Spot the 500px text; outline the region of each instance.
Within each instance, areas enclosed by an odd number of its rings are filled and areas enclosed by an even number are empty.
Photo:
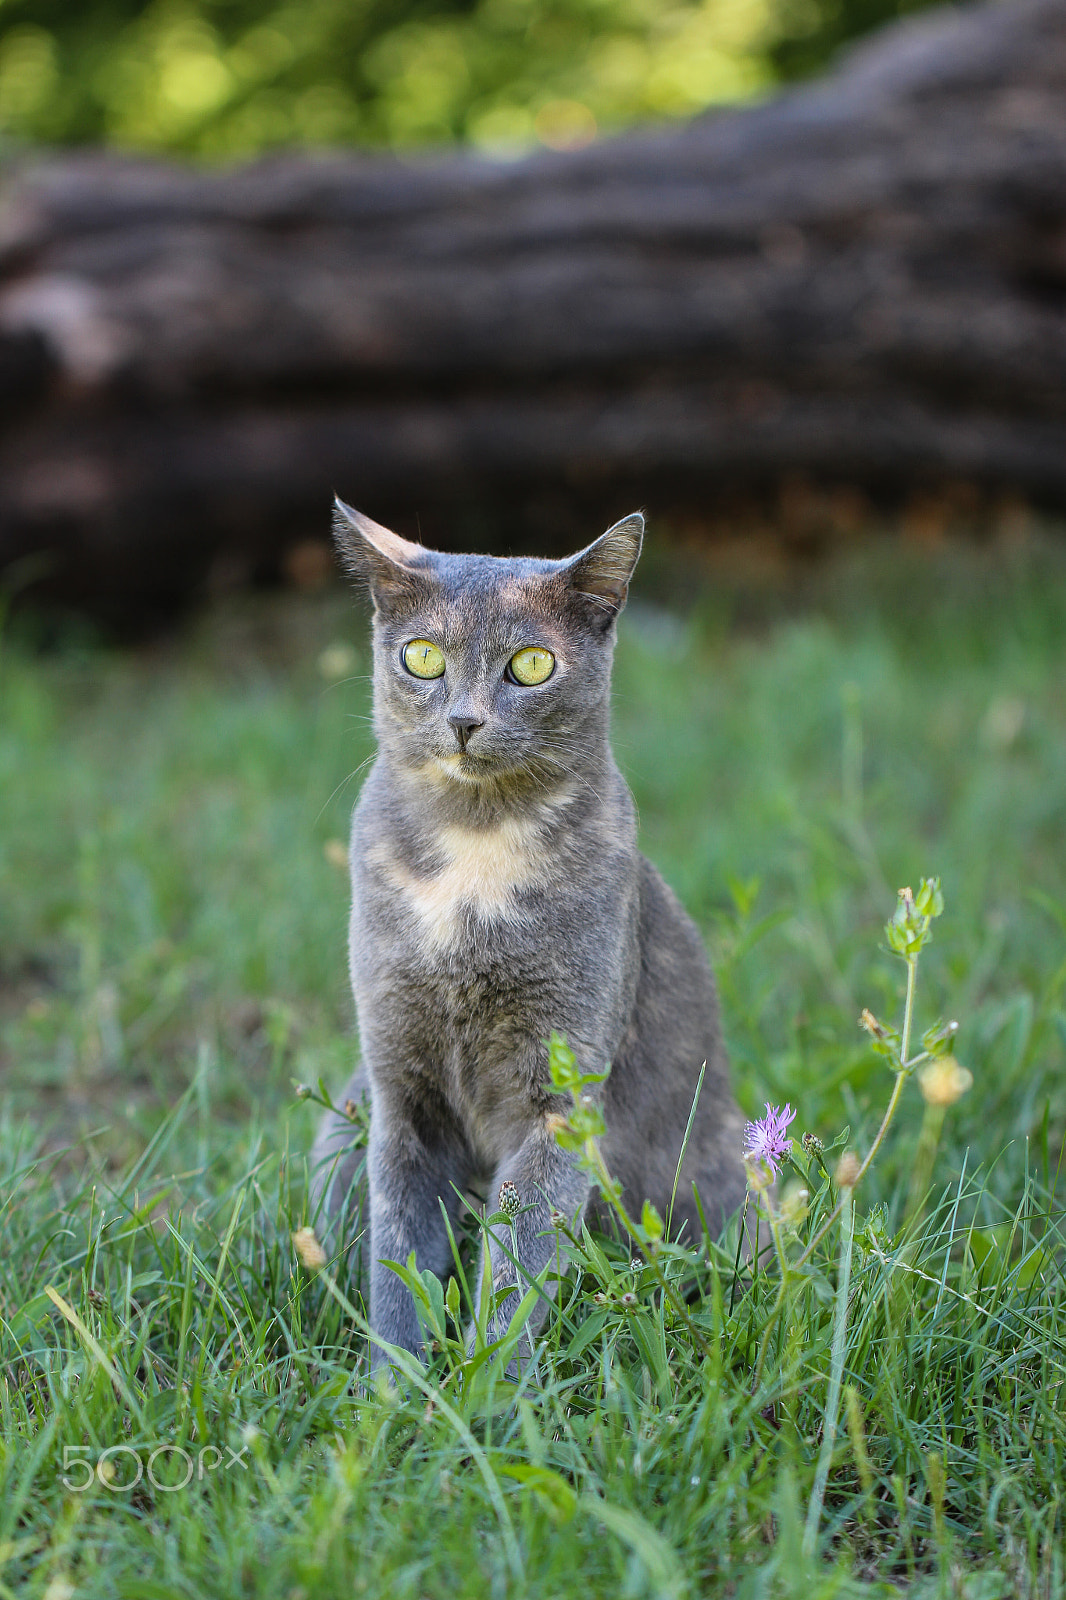
[[[74,1493],[85,1492],[96,1481],[113,1493],[130,1493],[145,1478],[159,1492],[175,1492],[221,1468],[227,1471],[236,1466],[247,1472],[247,1446],[236,1452],[228,1446],[205,1445],[194,1454],[180,1446],[165,1442],[139,1450],[127,1444],[114,1445],[96,1453],[90,1446],[64,1446],[62,1466],[57,1471],[65,1488]],[[171,1483],[158,1474],[183,1473]]]

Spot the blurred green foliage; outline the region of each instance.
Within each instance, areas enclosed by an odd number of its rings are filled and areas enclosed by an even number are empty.
[[[838,44],[923,0],[146,0],[0,0],[0,133],[12,138],[65,144],[88,142],[225,159],[279,146],[371,145],[397,148],[464,140],[499,155],[541,144],[566,149],[637,121],[685,118],[709,106],[744,99],[784,77],[819,68]]]

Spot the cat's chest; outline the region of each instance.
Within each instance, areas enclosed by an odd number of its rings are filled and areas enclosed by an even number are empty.
[[[440,826],[432,835],[429,850],[413,863],[397,839],[384,835],[368,845],[356,889],[356,911],[369,933],[375,930],[397,944],[396,955],[435,966],[481,943],[489,928],[501,935],[530,928],[540,891],[549,891],[558,867],[558,852],[550,843],[544,820],[539,817],[506,818],[487,827]]]
[[[559,988],[565,984],[565,964],[560,965],[547,934],[557,893],[551,848],[541,827],[521,821],[489,829],[442,829],[435,837],[430,863],[406,861],[394,841],[384,836],[368,846],[357,874],[352,933],[352,969],[357,1006],[368,1033],[387,1039],[413,1083],[426,1073],[463,1125],[471,1150],[484,1156],[491,1169],[529,1113],[533,1066],[530,1042],[539,1043],[559,1016]]]

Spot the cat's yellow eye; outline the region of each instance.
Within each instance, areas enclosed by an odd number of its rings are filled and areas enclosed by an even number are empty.
[[[403,662],[408,671],[413,675],[422,679],[436,679],[445,673],[445,658],[437,646],[424,639],[417,639],[408,643],[403,650]]]
[[[518,682],[527,686],[534,686],[545,682],[552,674],[555,664],[555,659],[552,653],[540,647],[527,647],[516,653],[509,663],[511,672]]]

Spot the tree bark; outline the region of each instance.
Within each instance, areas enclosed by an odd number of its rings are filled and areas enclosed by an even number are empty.
[[[7,165],[0,216],[0,567],[116,617],[152,619],[198,592],[211,572],[273,573],[292,546],[324,536],[331,492],[440,546],[557,550],[638,503],[715,531],[738,494],[770,494],[784,481],[850,485],[886,497],[961,481],[971,495],[1015,493],[1055,507],[1066,505],[1066,0],[1017,0],[926,14],[866,42],[825,79],[752,108],[705,118],[679,131],[645,133],[504,165],[466,154],[414,162],[349,155],[276,159],[218,173],[100,154],[55,156]]]

